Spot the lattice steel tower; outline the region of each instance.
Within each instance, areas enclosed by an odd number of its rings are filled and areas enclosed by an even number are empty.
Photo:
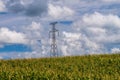
[[[49,36],[51,39],[51,45],[50,56],[57,57],[58,56],[58,52],[56,39],[56,35],[57,33],[59,37],[59,32],[56,28],[55,25],[59,22],[53,22],[49,24],[52,25],[52,29],[53,30],[49,31]]]

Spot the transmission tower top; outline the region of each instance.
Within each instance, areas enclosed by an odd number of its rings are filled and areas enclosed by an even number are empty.
[[[54,22],[50,23],[50,25],[54,25],[54,26],[59,22]]]

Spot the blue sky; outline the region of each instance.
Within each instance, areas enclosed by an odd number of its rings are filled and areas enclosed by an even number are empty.
[[[7,53],[12,52],[30,52],[31,50],[28,46],[20,44],[10,44],[8,45],[4,45],[4,47],[2,48],[0,48],[0,52],[9,52]]]
[[[3,59],[7,57],[12,58],[25,58],[44,57],[49,56],[50,52],[50,40],[48,34],[51,27],[49,24],[51,22],[58,21],[57,28],[60,32],[60,36],[58,37],[57,38],[57,42],[59,50],[59,54],[60,52],[63,56],[78,55],[90,54],[111,53],[115,53],[120,52],[120,10],[119,12],[120,6],[120,1],[118,0],[68,0],[17,0],[0,0],[0,59]]]

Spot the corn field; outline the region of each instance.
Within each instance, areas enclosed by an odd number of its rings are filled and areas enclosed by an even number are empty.
[[[0,60],[0,80],[120,80],[120,54],[113,54],[109,55],[93,55],[81,56],[67,57],[49,58],[31,59],[25,59],[7,60]]]

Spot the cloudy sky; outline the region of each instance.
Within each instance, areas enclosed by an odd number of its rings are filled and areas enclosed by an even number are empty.
[[[58,24],[56,26],[59,31],[60,35],[57,38],[58,49],[59,55],[66,56],[77,55],[92,54],[96,54],[115,53],[120,52],[120,1],[118,0],[0,0],[0,59],[15,58],[31,58],[42,57],[46,57],[50,55],[50,41],[49,34],[48,34],[52,27],[48,24],[55,21],[58,21]]]

